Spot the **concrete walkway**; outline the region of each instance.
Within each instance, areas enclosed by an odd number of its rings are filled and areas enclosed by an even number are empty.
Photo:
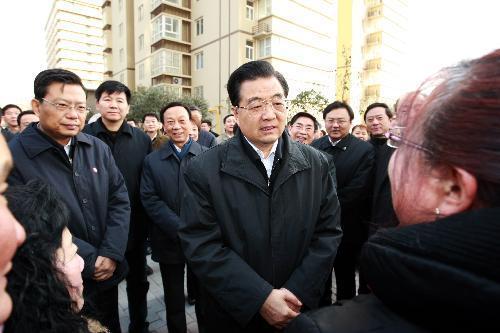
[[[159,265],[151,260],[148,255],[148,263],[155,273],[147,278],[150,284],[148,295],[148,320],[150,323],[150,331],[154,333],[168,333],[166,319],[165,304],[163,298],[163,289]],[[127,332],[129,322],[128,305],[126,294],[126,283],[122,282],[119,286],[119,307],[121,327],[123,332]],[[188,333],[198,333],[198,329],[196,319],[195,308],[186,302],[186,317]]]

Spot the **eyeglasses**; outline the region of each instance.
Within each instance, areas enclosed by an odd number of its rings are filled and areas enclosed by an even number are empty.
[[[76,112],[80,114],[84,114],[90,111],[90,108],[85,105],[70,105],[66,103],[62,102],[56,103],[46,100],[48,99],[42,98],[43,101],[53,106],[59,111],[63,112],[67,112],[71,110],[71,109],[75,109]]]
[[[254,100],[244,107],[242,106],[236,106],[236,108],[244,109],[249,111],[253,115],[257,115],[262,114],[265,110],[266,105],[270,105],[273,110],[280,114],[285,113],[289,106],[289,101],[278,97],[274,97],[274,98],[263,100],[262,99]]]
[[[348,123],[348,121],[344,119],[326,119],[325,122],[330,125],[336,123],[340,126],[342,126]]]
[[[299,124],[297,123],[291,126],[294,128],[300,131],[305,130],[307,132],[314,132],[314,127],[312,126],[304,126],[303,124]]]
[[[423,151],[427,153],[432,154],[432,151],[425,147],[419,144],[407,140],[403,138],[403,134],[405,127],[403,127],[397,126],[392,128],[384,135],[388,138],[387,145],[393,148],[398,148],[403,144],[419,150]]]

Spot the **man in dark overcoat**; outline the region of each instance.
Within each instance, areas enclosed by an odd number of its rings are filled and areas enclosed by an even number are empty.
[[[302,311],[317,307],[341,237],[339,222],[339,205],[327,158],[320,152],[308,146],[292,141],[284,131],[286,123],[288,86],[284,77],[266,61],[252,61],[241,66],[230,75],[227,88],[239,129],[234,137],[204,153],[192,161],[185,174],[187,190],[182,202],[182,224],[179,233],[187,260],[200,282],[201,294],[199,300],[205,321],[207,332],[271,332],[283,328]]]

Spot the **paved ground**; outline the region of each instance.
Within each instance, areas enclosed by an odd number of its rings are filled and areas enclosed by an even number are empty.
[[[154,274],[148,277],[150,285],[148,296],[148,320],[150,323],[150,331],[154,333],[167,333],[165,306],[163,298],[163,289],[159,265],[148,258],[148,264],[153,268]],[[126,284],[122,282],[119,286],[119,306],[121,327],[123,332],[127,332],[129,322],[128,305],[126,294]],[[189,306],[186,301],[186,316],[188,333],[198,333],[198,330],[194,306]]]
[[[158,264],[150,260],[148,255],[148,264],[154,269],[154,274],[148,277],[150,284],[150,288],[148,294],[148,320],[150,323],[150,331],[153,333],[168,333],[166,322],[165,304],[163,298],[163,290],[160,271]],[[126,296],[126,285],[123,281],[119,286],[119,301],[120,321],[123,332],[127,332],[129,321],[128,308],[128,304]],[[186,316],[188,333],[198,333],[198,330],[194,306],[189,305],[186,301]],[[336,294],[335,278],[333,278],[333,293]]]

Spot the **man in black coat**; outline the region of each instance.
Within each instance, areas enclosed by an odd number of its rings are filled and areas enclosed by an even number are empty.
[[[355,296],[355,273],[357,260],[361,247],[367,236],[367,226],[366,221],[369,211],[368,199],[371,192],[374,161],[374,149],[371,144],[358,139],[349,133],[354,114],[350,106],[345,103],[337,101],[325,107],[323,114],[327,135],[313,142],[312,146],[332,155],[336,170],[337,178],[337,188],[341,209],[341,221],[343,232],[343,237],[334,264],[337,288],[337,300],[349,299]],[[331,304],[331,279],[322,300],[322,305]]]
[[[151,140],[144,132],[137,128],[129,125],[125,119],[129,112],[131,93],[128,87],[117,81],[105,81],[95,90],[96,102],[96,108],[101,115],[98,120],[86,126],[83,132],[99,138],[109,146],[117,165],[125,180],[131,206],[130,227],[128,238],[127,249],[125,255],[130,269],[126,278],[127,284],[127,294],[130,320],[128,332],[133,333],[141,333],[148,332],[147,313],[147,294],[149,287],[146,271],[145,243],[147,235],[147,216],[140,200],[139,185],[144,158],[151,152]]]
[[[204,148],[189,137],[189,130],[191,126],[189,109],[180,103],[174,102],[164,107],[160,112],[160,119],[170,140],[158,150],[147,156],[144,165],[141,182],[141,198],[144,206],[151,220],[151,235],[152,259],[160,263],[166,309],[166,315],[168,331],[172,333],[181,332],[186,332],[186,325],[184,295],[184,270],[185,262],[177,232],[177,228],[180,224],[180,215],[181,203],[185,187],[183,174],[193,158],[200,154]]]
[[[182,223],[179,233],[187,260],[200,282],[202,296],[197,300],[203,313],[207,332],[271,332],[283,328],[302,311],[317,307],[341,237],[338,200],[326,157],[311,147],[292,141],[284,131],[286,123],[288,86],[284,77],[266,61],[252,61],[241,66],[231,74],[227,87],[239,129],[234,137],[204,153],[192,161],[185,174],[187,190],[182,202]]]
[[[398,221],[393,208],[390,182],[388,172],[388,167],[389,161],[395,149],[387,145],[387,139],[385,135],[390,129],[392,113],[387,105],[383,103],[372,103],[367,108],[364,114],[364,119],[371,137],[369,141],[375,148],[376,156],[375,158],[374,183],[371,201],[371,210],[369,234],[372,235],[381,227],[393,227],[398,225]]]
[[[120,332],[118,309],[118,283],[126,276],[128,267],[124,256],[128,238],[130,215],[130,205],[125,183],[108,146],[98,139],[80,132],[84,125],[87,112],[86,93],[80,78],[72,72],[61,69],[51,69],[40,72],[35,79],[34,86],[35,97],[31,103],[33,111],[39,116],[40,122],[32,124],[12,140],[9,145],[15,162],[15,167],[8,180],[10,185],[25,184],[32,179],[39,179],[53,185],[70,209],[71,217],[68,227],[78,248],[78,253],[86,262],[82,273],[84,281],[84,295],[86,299],[92,299],[98,320],[113,332]]]

